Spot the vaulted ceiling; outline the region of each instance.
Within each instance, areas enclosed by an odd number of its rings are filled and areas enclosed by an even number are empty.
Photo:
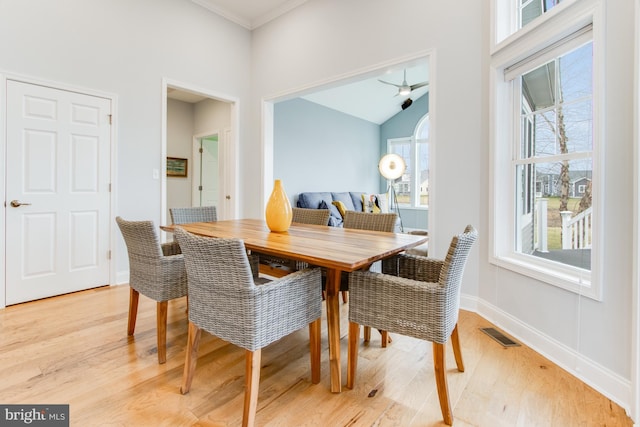
[[[398,95],[398,89],[392,85],[381,83],[379,79],[399,85],[403,83],[405,70],[408,85],[429,81],[428,60],[422,59],[376,71],[329,84],[301,97],[307,100],[324,106],[380,125],[402,110],[402,106],[409,97],[414,101],[429,91],[429,85],[416,89],[407,96]],[[308,0],[190,0],[195,3],[250,30],[255,29],[305,3]],[[198,102],[204,98],[179,90],[171,90],[168,97],[186,102]]]

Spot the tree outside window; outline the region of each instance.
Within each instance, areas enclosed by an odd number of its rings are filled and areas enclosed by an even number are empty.
[[[520,89],[518,95],[521,106],[520,124],[521,128],[518,155],[514,161],[517,197],[516,214],[516,252],[540,257],[587,270],[591,268],[592,203],[591,184],[593,177],[593,125],[592,72],[593,54],[592,43],[588,42],[520,76],[517,83]]]

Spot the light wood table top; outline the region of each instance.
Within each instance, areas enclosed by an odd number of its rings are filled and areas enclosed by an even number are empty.
[[[341,392],[339,300],[338,295],[342,271],[349,272],[369,267],[373,263],[429,241],[427,236],[370,231],[302,224],[292,224],[287,232],[270,232],[264,220],[250,219],[240,219],[211,222],[192,223],[178,225],[187,231],[202,236],[220,238],[238,238],[243,240],[246,248],[253,251],[279,257],[294,259],[327,269],[326,300],[330,358],[331,392]],[[163,231],[172,231],[175,226],[162,226]]]

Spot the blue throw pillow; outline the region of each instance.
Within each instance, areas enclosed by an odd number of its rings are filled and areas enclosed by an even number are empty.
[[[347,210],[356,210],[353,202],[350,193],[346,192],[337,193],[333,192],[334,193],[331,193],[333,200],[331,201],[335,201],[342,202]]]
[[[328,204],[323,200],[320,204],[319,209],[329,209],[330,213],[329,224],[331,226],[339,226],[343,221],[342,217],[337,207],[332,204]]]
[[[354,209],[353,210],[360,212],[364,211],[362,201],[362,192],[350,192],[351,199],[354,205]]]

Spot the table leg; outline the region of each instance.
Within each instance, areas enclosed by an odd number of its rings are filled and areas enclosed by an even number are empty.
[[[327,292],[326,305],[328,332],[331,392],[336,393],[341,392],[341,374],[340,351],[340,321],[339,298],[339,291],[341,275],[341,271],[334,269],[327,269],[326,294]]]

